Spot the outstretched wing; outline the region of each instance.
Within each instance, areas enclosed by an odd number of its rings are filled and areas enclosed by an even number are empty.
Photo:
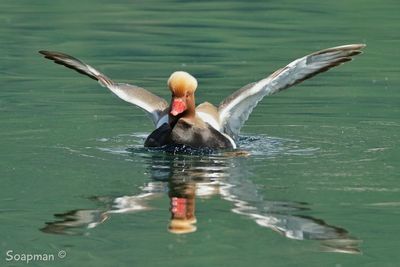
[[[168,105],[167,101],[140,87],[133,85],[122,83],[116,83],[92,67],[77,59],[64,53],[48,51],[38,51],[48,59],[53,60],[54,62],[75,70],[82,74],[86,75],[93,79],[98,81],[101,85],[109,89],[120,98],[125,101],[133,104],[139,107],[148,113],[156,127],[160,126],[160,119],[164,117],[167,113],[166,112]]]
[[[220,118],[220,122],[224,132],[233,137],[236,138],[239,133],[241,128],[258,102],[262,100],[264,96],[273,94],[312,77],[317,74],[348,61],[352,60],[352,56],[358,55],[365,46],[364,44],[353,44],[335,47],[316,52],[298,59],[292,62],[285,67],[276,71],[268,77],[259,81],[247,85],[235,92],[221,102],[218,109]]]

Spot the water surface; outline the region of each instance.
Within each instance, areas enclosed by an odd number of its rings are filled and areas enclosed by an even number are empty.
[[[84,264],[91,266],[397,266],[400,194],[398,158],[400,116],[398,64],[399,60],[398,13],[400,6],[397,1],[280,1],[154,1],[138,2],[74,1],[56,4],[52,1],[3,1],[0,5],[2,63],[0,67],[1,179],[0,203],[1,265],[10,266],[27,265],[22,262],[6,262],[6,252],[12,250],[16,253],[55,253],[64,250],[67,256],[52,263],[30,262],[32,266],[67,266]],[[365,53],[352,62],[316,77],[288,91],[266,98],[257,107],[243,129],[240,144],[241,154],[221,153],[190,155],[145,150],[142,146],[145,138],[153,129],[151,123],[141,111],[118,99],[90,79],[43,59],[36,51],[44,49],[62,51],[84,60],[116,80],[140,85],[168,99],[166,80],[174,70],[186,70],[198,78],[197,102],[208,101],[217,104],[226,96],[243,85],[261,78],[294,59],[316,50],[346,43],[368,43]]]

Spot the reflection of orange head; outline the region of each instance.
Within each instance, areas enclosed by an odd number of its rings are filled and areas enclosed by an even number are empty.
[[[194,217],[192,220],[172,219],[171,220],[168,229],[171,233],[178,234],[185,234],[194,232],[198,229],[197,228],[194,224],[196,223],[196,219]]]
[[[190,195],[188,198],[184,197],[171,197],[171,219],[169,227],[169,231],[176,234],[181,234],[194,232],[197,228],[194,224],[196,223],[196,219],[194,214],[195,208],[195,202],[194,195]]]

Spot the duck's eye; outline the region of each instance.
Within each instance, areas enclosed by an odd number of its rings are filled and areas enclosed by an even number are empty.
[[[189,93],[186,93],[185,97],[186,96],[187,99],[189,97]]]

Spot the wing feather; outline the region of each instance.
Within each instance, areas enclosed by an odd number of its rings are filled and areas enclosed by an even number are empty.
[[[159,122],[164,116],[168,107],[167,101],[162,98],[155,95],[147,90],[137,86],[123,83],[116,83],[106,76],[89,65],[69,55],[63,53],[50,51],[38,51],[48,59],[52,60],[56,63],[67,67],[98,81],[103,87],[106,87],[123,100],[133,104],[144,110],[151,118],[154,124],[158,127]]]
[[[298,59],[292,62],[283,68],[276,71],[269,76],[257,82],[251,83],[236,91],[221,102],[218,109],[220,118],[220,122],[224,132],[236,139],[242,126],[258,103],[264,96],[273,94],[301,82],[329,69],[342,64],[353,59],[352,57],[361,53],[361,49],[366,46],[363,44],[352,44],[330,48],[316,52]]]

